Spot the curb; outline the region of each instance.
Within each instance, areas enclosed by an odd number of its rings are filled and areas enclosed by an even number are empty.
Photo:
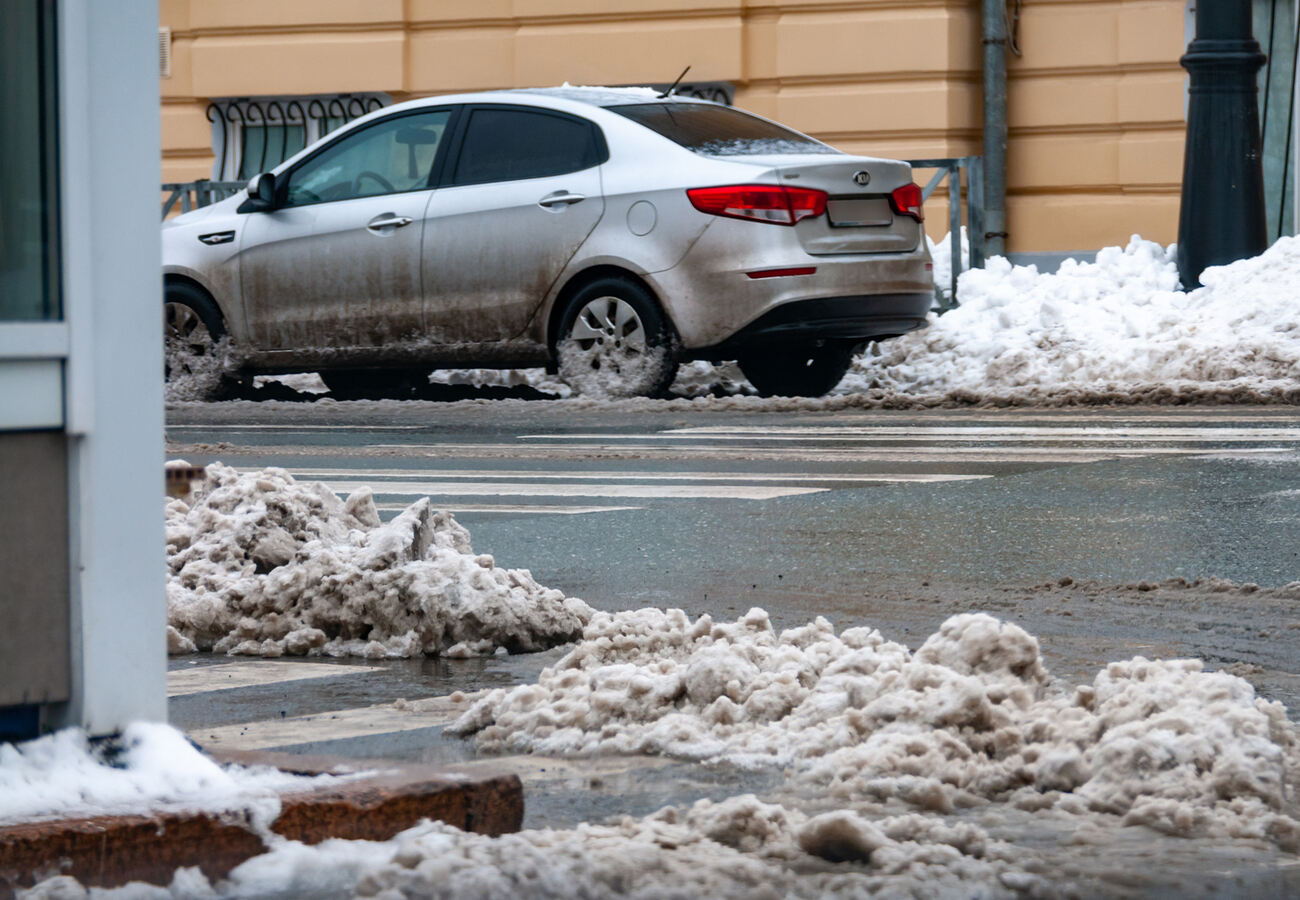
[[[208,754],[220,764],[269,765],[302,775],[372,773],[353,781],[323,789],[282,795],[282,810],[270,829],[285,838],[311,845],[331,838],[383,841],[427,818],[491,836],[518,831],[523,819],[523,787],[517,775],[477,770],[473,773],[381,760],[358,761],[251,751],[215,751]],[[134,880],[167,886],[177,868],[197,866],[211,881],[223,878],[239,864],[268,849],[243,812],[176,811],[142,815],[107,816],[0,826],[0,898],[12,897],[16,890],[55,875],[71,875],[87,887],[117,887]]]

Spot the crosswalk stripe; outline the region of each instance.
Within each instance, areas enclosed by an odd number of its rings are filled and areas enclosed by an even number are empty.
[[[523,513],[546,515],[575,515],[638,510],[644,508],[637,506],[580,506],[532,505],[451,504],[439,502],[437,508],[454,513],[496,514]],[[376,509],[380,512],[400,512],[409,507],[409,503],[376,503]],[[407,495],[413,497],[419,495]]]
[[[186,424],[169,424],[165,426],[165,431],[257,431],[268,430],[299,433],[342,431],[377,432],[410,431],[425,429],[427,425],[372,425],[350,424],[330,424],[326,423],[307,425],[252,423],[241,424],[225,423],[208,425],[192,423]]]
[[[638,440],[663,441],[745,441],[822,443],[826,442],[899,444],[934,436],[908,432],[892,433],[857,431],[838,433],[780,433],[773,431],[761,433],[687,433],[671,432],[627,434],[605,433],[577,433],[520,435],[521,440],[552,441],[591,440],[623,441]],[[1218,443],[1257,442],[1282,439],[1300,441],[1300,429],[1293,435],[1246,434],[1238,433],[1213,437],[1200,437],[1164,434],[1157,435],[1087,434],[997,434],[957,433],[946,436],[953,441],[992,443],[1124,443],[1147,442],[1176,443]]]
[[[294,477],[326,480],[363,478],[378,479],[370,484],[376,488],[388,484],[384,479],[400,478],[467,479],[487,480],[491,479],[514,480],[636,481],[849,483],[967,480],[991,477],[983,474],[955,475],[892,473],[860,474],[814,474],[768,473],[744,474],[709,472],[655,473],[649,472],[619,473],[471,470],[423,470],[391,469],[343,469],[293,469]],[[242,472],[257,472],[255,468],[244,468]]]
[[[189,733],[200,745],[244,749],[266,749],[297,744],[410,731],[443,726],[453,721],[487,690],[462,695],[464,699],[458,703],[448,696],[406,701],[400,710],[394,703],[387,703],[277,719],[270,719],[223,726],[195,728]]]
[[[835,426],[819,425],[815,426],[703,426],[666,429],[661,434],[714,436],[731,435],[846,435],[861,436],[884,435],[963,437],[1021,436],[1054,437],[1112,437],[1118,440],[1131,438],[1150,439],[1178,438],[1209,442],[1238,439],[1253,440],[1300,440],[1300,427],[1255,427],[1233,428],[1216,427],[1190,428],[1171,426],[1014,426],[971,425],[957,426],[901,426],[867,425]]]
[[[236,662],[174,670],[167,672],[167,692],[170,697],[213,691],[236,689],[299,680],[362,675],[380,671],[379,667],[319,662],[259,660],[257,661]]]
[[[550,443],[489,444],[427,443],[391,444],[370,444],[366,450],[396,451],[403,455],[443,458],[534,458],[552,460],[571,458],[587,459],[595,455],[608,459],[668,459],[757,460],[819,462],[943,461],[959,457],[964,461],[1004,462],[1092,462],[1124,457],[1138,457],[1154,455],[1217,455],[1270,454],[1292,452],[1286,447],[1244,447],[1227,450],[1199,447],[1116,446],[1066,447],[1003,447],[984,445],[918,445],[879,447],[738,447],[679,443],[675,444],[567,444],[557,441]]]
[[[511,484],[484,482],[395,481],[391,482],[330,481],[324,483],[333,491],[343,494],[370,487],[376,495],[465,496],[615,497],[636,498],[738,499],[763,500],[823,492],[828,488],[726,485],[548,485],[519,483]]]

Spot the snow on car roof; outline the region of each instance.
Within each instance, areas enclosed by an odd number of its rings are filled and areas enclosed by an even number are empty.
[[[519,89],[511,92],[541,95],[574,101],[602,107],[668,100],[675,102],[704,103],[709,104],[714,102],[697,98],[674,94],[669,97],[663,97],[664,89],[649,87],[617,87],[574,85],[566,83],[557,87]]]

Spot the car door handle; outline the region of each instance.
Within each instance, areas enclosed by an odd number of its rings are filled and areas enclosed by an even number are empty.
[[[584,195],[562,191],[559,191],[545,196],[538,201],[538,205],[548,209],[563,209],[569,205],[578,203],[586,199]]]
[[[414,220],[410,217],[389,214],[383,214],[371,220],[367,225],[367,229],[373,232],[378,232],[382,229],[389,228],[399,228],[410,224]]]

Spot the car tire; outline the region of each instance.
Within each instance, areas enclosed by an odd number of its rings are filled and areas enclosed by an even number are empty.
[[[839,342],[798,344],[790,346],[757,348],[740,356],[738,363],[744,375],[761,396],[822,397],[840,382],[852,363],[855,346]]]
[[[416,389],[416,379],[413,372],[401,369],[341,370],[323,370],[318,373],[334,399],[343,400],[384,399],[412,399]]]
[[[554,350],[559,376],[580,396],[613,398],[639,396],[656,397],[664,395],[675,377],[678,365],[676,336],[655,299],[644,286],[631,280],[612,277],[599,279],[579,289],[568,302],[560,318]]]
[[[222,316],[214,301],[198,286],[182,282],[172,282],[164,285],[163,319],[164,335],[164,377],[167,399],[172,400],[214,400],[223,392],[229,377],[229,344]]]

